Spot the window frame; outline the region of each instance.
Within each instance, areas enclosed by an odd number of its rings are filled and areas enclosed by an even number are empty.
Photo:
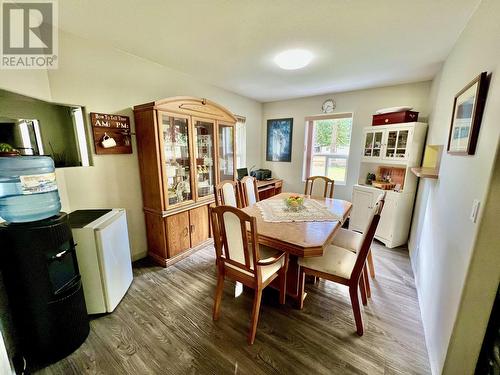
[[[348,168],[349,158],[351,153],[352,137],[354,121],[354,112],[342,112],[344,113],[325,114],[305,117],[305,129],[304,160],[302,178],[304,182],[310,176],[313,145],[312,146],[314,130],[314,122],[320,120],[350,119],[351,121],[349,151],[347,155],[335,155],[335,158],[340,159],[346,159],[346,166],[345,181],[334,180],[334,185],[347,185],[348,175]]]
[[[238,115],[234,115],[238,119],[234,126],[235,138],[235,150],[236,168],[243,168],[247,166],[246,163],[246,117]]]

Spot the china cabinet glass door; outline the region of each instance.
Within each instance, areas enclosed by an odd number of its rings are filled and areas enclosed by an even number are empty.
[[[381,157],[382,140],[383,136],[383,131],[370,131],[365,134],[365,138],[364,155],[366,157]]]
[[[216,180],[215,175],[214,158],[215,154],[214,143],[214,135],[215,123],[209,120],[203,120],[193,119],[194,123],[194,135],[196,168],[196,178],[198,197],[201,198],[212,195],[214,191],[214,186]]]
[[[404,159],[406,156],[407,145],[408,145],[409,132],[408,128],[403,130],[389,130],[387,134],[387,144],[385,154],[385,158],[396,159],[394,158],[400,159]]]
[[[395,157],[398,158],[405,158],[406,156],[407,147],[409,135],[409,130],[400,130],[398,133],[398,137],[396,147],[396,152]]]
[[[218,149],[219,171],[219,177],[220,181],[227,180],[234,180],[234,139],[234,126],[232,125],[219,124],[218,130],[219,136]]]
[[[173,205],[192,200],[193,199],[191,187],[191,164],[189,154],[189,120],[186,118],[170,116],[166,114],[160,114],[161,129],[163,140],[163,147],[165,167],[165,176],[167,184],[168,204]]]

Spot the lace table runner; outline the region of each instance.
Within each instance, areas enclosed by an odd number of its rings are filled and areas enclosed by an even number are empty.
[[[324,204],[312,199],[304,199],[304,209],[297,212],[288,210],[284,201],[280,199],[268,199],[256,203],[262,215],[264,221],[269,222],[295,222],[318,221],[330,221],[341,220],[341,217],[331,212]]]

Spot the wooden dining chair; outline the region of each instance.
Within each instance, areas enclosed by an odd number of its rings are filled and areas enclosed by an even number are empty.
[[[229,180],[223,180],[215,186],[214,190],[215,196],[215,201],[217,206],[226,205],[234,207],[241,207],[241,197],[239,184],[237,181]]]
[[[322,181],[324,185],[323,196],[325,198],[333,198],[334,194],[334,180],[324,176],[311,176],[306,179],[305,186],[305,190],[304,194],[307,195],[313,196],[314,194],[313,193],[314,183],[318,181]]]
[[[362,234],[362,238],[356,252],[334,245],[329,245],[325,248],[324,253],[321,257],[313,257],[299,258],[298,262],[300,266],[299,285],[299,296],[303,296],[304,292],[305,276],[307,274],[348,286],[356,327],[356,331],[359,336],[363,335],[363,326],[358,294],[358,285],[361,290],[362,301],[365,306],[366,302],[366,293],[363,298],[365,288],[364,277],[364,272],[366,260],[379,222],[385,199],[385,192],[378,199],[371,212],[366,229]],[[299,305],[302,310],[303,307],[303,298],[299,298]]]
[[[257,186],[257,181],[254,177],[248,176],[244,176],[240,181],[240,189],[243,200],[242,207],[246,207],[254,204],[259,201],[258,191]]]
[[[263,289],[279,276],[279,300],[280,304],[285,304],[286,286],[286,273],[288,265],[288,254],[259,244],[258,240],[256,219],[237,208],[226,206],[220,206],[211,209],[211,213],[217,261],[217,283],[213,311],[213,320],[219,320],[220,308],[224,285],[224,281],[226,277],[234,281],[238,281],[255,290],[253,306],[248,341],[249,345],[254,343]]]
[[[332,241],[332,245],[338,246],[349,250],[355,253],[359,247],[362,240],[362,233],[342,228],[341,227],[335,235]],[[365,267],[364,268],[364,278],[367,297],[370,298],[371,296],[371,291],[369,279],[369,274],[373,278],[375,278],[375,273],[371,248],[369,250]],[[366,264],[369,268],[367,270]]]

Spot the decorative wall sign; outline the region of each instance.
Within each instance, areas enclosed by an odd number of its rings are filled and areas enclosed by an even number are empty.
[[[280,161],[291,162],[292,141],[293,123],[293,118],[286,118],[284,119],[275,119],[267,120],[267,136],[266,159],[268,161]]]
[[[452,118],[449,135],[448,146],[448,153],[460,155],[474,155],[478,137],[481,120],[487,93],[487,73],[483,72],[458,93],[455,97],[454,101]]]
[[[94,113],[90,113],[91,124],[93,132],[94,144],[96,154],[128,154],[132,153],[130,123],[130,118],[126,116],[110,114]]]

